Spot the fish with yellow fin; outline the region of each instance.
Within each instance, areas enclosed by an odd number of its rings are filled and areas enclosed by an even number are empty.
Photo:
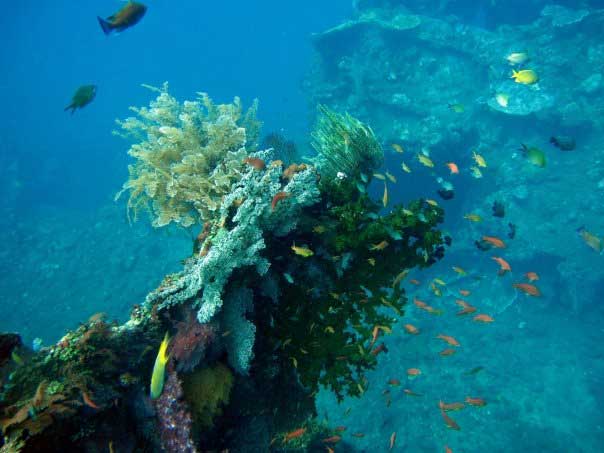
[[[388,194],[387,185],[385,181],[384,184],[384,191],[382,201],[384,207],[386,207],[388,203]]]
[[[417,156],[417,160],[425,166],[431,168],[435,167],[434,166],[434,164],[430,157],[424,154],[418,154]]]
[[[411,169],[407,166],[407,164],[403,162],[401,165],[402,170],[407,173],[411,173]]]
[[[403,147],[400,145],[396,143],[394,143],[390,146],[398,153],[401,153],[401,155],[404,151]]]
[[[479,214],[470,213],[469,214],[465,214],[463,217],[468,220],[474,222],[481,222],[482,220],[481,216],[477,215]]]
[[[385,174],[388,179],[390,182],[395,183],[397,182],[396,178],[391,174],[387,171],[386,170]]]
[[[603,241],[599,238],[585,229],[583,226],[576,230],[579,235],[587,245],[598,253],[602,254],[604,248]]]
[[[473,155],[472,157],[478,166],[479,167],[486,168],[487,166],[487,164],[485,158],[481,155],[473,151]]]
[[[310,257],[314,255],[314,252],[307,247],[306,246],[300,247],[295,245],[295,242],[291,247],[291,249],[295,254],[300,256],[306,258]]]
[[[167,349],[170,341],[168,333],[167,331],[160,345],[152,373],[150,389],[150,395],[151,399],[155,399],[159,397],[163,391],[165,376],[165,369],[170,357],[167,353]]]
[[[537,83],[539,79],[535,71],[528,69],[517,71],[513,70],[511,78],[517,83],[525,85],[531,85]]]

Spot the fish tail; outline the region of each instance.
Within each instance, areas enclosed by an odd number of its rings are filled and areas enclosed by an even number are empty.
[[[98,16],[97,15],[97,19],[105,35],[109,35],[112,31],[113,29],[112,24],[108,21]]]
[[[74,104],[71,104],[67,106],[64,109],[64,111],[69,111],[67,110],[71,109],[71,114],[73,115],[74,111],[75,113],[76,108]]]

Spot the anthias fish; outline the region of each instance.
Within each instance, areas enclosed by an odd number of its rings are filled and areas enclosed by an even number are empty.
[[[130,1],[118,11],[105,19],[98,17],[97,18],[104,33],[107,35],[114,31],[120,32],[133,26],[141,20],[146,13],[147,7],[141,3]]]
[[[71,109],[72,115],[76,109],[80,109],[84,107],[93,101],[95,97],[97,88],[96,85],[84,85],[79,87],[73,95],[71,103],[63,109],[66,111]]]

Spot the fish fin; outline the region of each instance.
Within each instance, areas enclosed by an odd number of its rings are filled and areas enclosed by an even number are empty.
[[[107,20],[100,18],[102,17],[97,16],[97,19],[105,35],[109,35],[111,33],[112,29],[112,24]],[[111,20],[111,18],[108,19]]]

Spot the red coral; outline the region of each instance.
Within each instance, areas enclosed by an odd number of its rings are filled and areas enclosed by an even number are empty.
[[[213,341],[215,333],[213,327],[209,324],[203,324],[199,323],[193,311],[189,311],[186,320],[176,323],[177,332],[171,341],[171,356],[177,361],[177,369],[180,371],[191,371],[202,359],[207,346]]]

